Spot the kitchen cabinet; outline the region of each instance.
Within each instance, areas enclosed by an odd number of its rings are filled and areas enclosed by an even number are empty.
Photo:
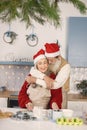
[[[0,108],[5,107],[7,107],[7,99],[9,98],[0,98]]]
[[[68,108],[75,110],[74,111],[78,110],[79,111],[84,111],[82,110],[87,109],[87,101],[68,101]]]
[[[67,108],[71,109],[75,111],[77,111],[77,116],[82,116],[83,112],[86,111],[87,111],[87,97],[83,97],[79,94],[68,94]]]
[[[74,116],[83,117],[84,112],[87,112],[87,101],[68,101],[68,106],[67,104],[69,110],[70,109],[75,110],[73,111],[77,113],[74,113]]]
[[[4,92],[0,92],[0,107],[18,107],[18,92],[14,91],[2,91]]]

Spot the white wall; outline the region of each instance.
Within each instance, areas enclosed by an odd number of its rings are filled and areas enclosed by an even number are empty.
[[[32,30],[31,30],[30,26],[27,30],[25,24],[20,22],[17,20],[12,22],[11,25],[11,30],[17,33],[18,34],[17,39],[16,39],[14,44],[12,45],[10,45],[4,42],[3,39],[3,34],[9,29],[9,25],[5,23],[1,23],[0,21],[0,59],[1,61],[10,59],[9,58],[9,54],[11,58],[12,57],[19,58],[19,57],[23,58],[27,57],[31,59],[32,59],[32,57],[35,52],[36,51],[44,45],[44,43],[49,42],[54,42],[58,39],[61,46],[61,54],[66,58],[67,39],[67,29],[68,17],[73,16],[79,17],[77,16],[87,17],[87,15],[82,15],[72,4],[60,3],[59,2],[59,6],[61,11],[61,27],[57,28],[57,29],[54,27],[48,24],[46,24],[43,26],[37,23],[34,23],[35,28],[34,31],[37,35],[39,39],[38,45],[34,47],[32,47],[28,46],[25,39],[26,39],[26,35],[30,34]],[[85,0],[86,4],[87,6],[87,1]]]

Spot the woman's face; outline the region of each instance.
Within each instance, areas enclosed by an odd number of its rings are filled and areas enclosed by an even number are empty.
[[[48,67],[48,60],[45,58],[41,59],[37,62],[37,68],[40,72],[45,73],[47,71]]]

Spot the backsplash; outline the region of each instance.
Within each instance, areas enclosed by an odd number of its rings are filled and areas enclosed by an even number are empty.
[[[77,91],[76,86],[76,84],[82,81],[83,80],[87,80],[87,68],[81,68],[77,67],[79,68],[71,68],[70,81],[70,92],[73,93],[74,92],[75,93],[79,93],[79,91]]]
[[[26,76],[28,75],[30,70],[30,66],[24,65],[0,65],[0,86],[6,86],[8,90],[19,91],[24,81]]]
[[[25,78],[29,73],[31,66],[25,65],[0,65],[0,86],[6,86],[8,90],[19,91],[25,79]],[[81,80],[86,79],[87,81],[87,68],[71,68],[70,81],[70,92],[78,93],[77,92],[76,87],[76,83],[80,82]]]

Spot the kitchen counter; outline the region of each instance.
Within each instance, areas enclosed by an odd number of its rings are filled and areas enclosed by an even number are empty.
[[[87,125],[84,124],[80,126],[76,125],[71,125],[73,126],[67,125],[59,125],[57,124],[53,121],[48,121],[50,120],[46,121],[48,120],[44,121],[39,121],[41,120],[37,121],[39,120],[33,121],[29,121],[31,120],[26,121],[20,120],[22,121],[18,120],[14,120],[10,118],[5,118],[7,119],[0,119],[0,129],[3,130],[7,130],[5,129],[12,130],[59,130],[57,129],[62,130],[87,130]],[[4,111],[8,111],[16,113],[15,112],[21,109],[19,108],[5,108],[1,109]],[[21,110],[23,110],[22,108]]]
[[[0,91],[0,98],[7,98],[12,97],[17,98],[17,94],[15,94],[19,92],[15,91],[12,91],[6,90],[8,91],[2,91],[4,92]]]
[[[2,98],[6,99],[6,103],[7,101],[6,105],[7,103],[7,107],[18,107],[18,91],[5,91],[1,92],[0,90],[0,101]],[[3,104],[4,107],[4,104],[2,103],[0,105]]]
[[[18,97],[18,91],[12,91],[6,90],[8,91],[6,91],[1,92],[0,90],[0,97],[3,98],[12,98],[17,99]],[[79,94],[73,94],[69,93],[67,96],[69,97],[67,97],[68,101],[75,101],[73,100],[78,101],[80,100],[81,101],[87,101],[87,95],[86,97],[82,96]]]
[[[72,93],[68,94],[68,101],[87,101],[87,96],[83,96],[80,94],[70,94]]]
[[[7,90],[9,91],[5,91],[1,92],[0,90],[0,98],[7,98],[7,106],[9,107],[13,107],[17,106],[18,108],[18,91],[11,91]],[[80,94],[68,93],[67,98],[67,109],[68,107],[68,103],[74,101],[72,102],[76,101],[75,102],[81,101],[79,102],[85,102],[86,104],[87,100],[87,96],[85,97],[81,96]]]

